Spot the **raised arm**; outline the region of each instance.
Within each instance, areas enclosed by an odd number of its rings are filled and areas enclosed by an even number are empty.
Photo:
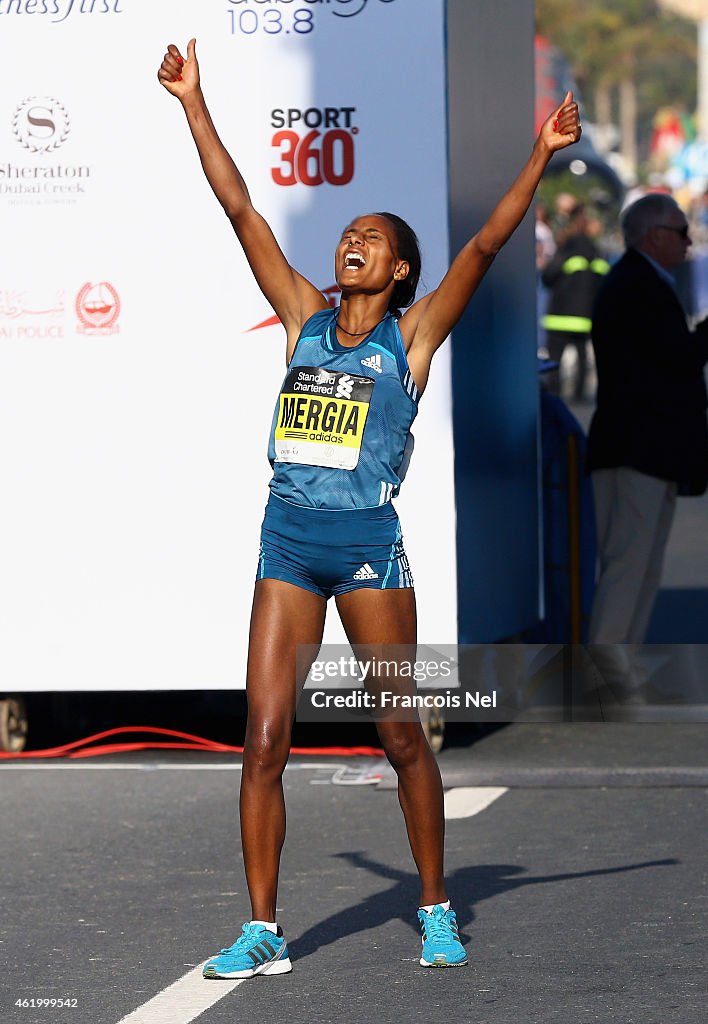
[[[407,347],[409,365],[419,390],[426,385],[432,357],[460,318],[465,308],[494,259],[516,229],[527,212],[543,173],[554,152],[578,141],[581,133],[577,106],[570,91],[543,125],[528,161],[517,178],[496,206],[486,223],[458,254],[439,287],[410,308],[401,320],[401,330]]]
[[[316,288],[289,265],[268,223],[253,207],[247,187],[237,167],[218,136],[203,96],[196,53],[196,42],[193,38],[188,44],[186,61],[173,43],[168,46],[158,73],[158,79],[165,89],[181,101],[207,180],[229,219],[243,248],[259,287],[285,327],[288,335],[288,359],[302,325],[314,312],[327,306],[326,300]]]

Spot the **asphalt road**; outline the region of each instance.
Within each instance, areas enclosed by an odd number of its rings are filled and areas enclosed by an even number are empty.
[[[294,967],[292,974],[235,985],[192,978],[156,1002],[155,997],[236,936],[247,913],[236,809],[239,763],[201,755],[168,758],[142,755],[118,760],[0,767],[2,888],[0,1019],[5,1024],[115,1024],[143,1005],[129,1023],[179,1024],[194,1017],[189,1002],[206,992],[213,1003],[197,1018],[201,1024],[241,1021],[363,1024],[424,1021],[530,1024],[596,1022],[619,1024],[699,1024],[705,1021],[706,785],[578,785],[565,783],[481,791],[492,803],[477,813],[447,821],[447,864],[450,891],[471,959],[467,968],[437,972],[420,968],[415,876],[394,791],[387,787],[334,785],[336,763],[301,757],[285,775],[289,817],[279,905]],[[449,764],[463,784],[462,764],[484,760],[484,743],[451,753]],[[76,999],[69,1008],[16,1006],[16,1000]],[[544,765],[553,765],[552,735],[546,728]],[[457,789],[462,810],[481,790]],[[694,726],[694,744],[707,734]],[[671,761],[671,743],[658,760]],[[515,735],[507,731],[500,742],[510,745]]]

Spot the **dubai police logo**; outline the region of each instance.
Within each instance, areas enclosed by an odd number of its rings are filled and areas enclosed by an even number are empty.
[[[357,467],[375,381],[370,378],[301,365],[288,373],[280,395],[275,434],[276,461],[350,470]]]
[[[35,96],[27,98],[20,103],[13,114],[12,125],[13,132],[19,143],[25,148],[34,153],[44,153],[56,150],[65,142],[70,132],[70,119],[65,107],[57,98],[45,96]]]
[[[118,333],[119,329],[117,322],[121,309],[121,302],[118,293],[112,284],[106,280],[97,283],[87,282],[83,285],[76,297],[75,304],[75,310],[79,321],[76,329],[78,333],[93,336],[104,336]]]

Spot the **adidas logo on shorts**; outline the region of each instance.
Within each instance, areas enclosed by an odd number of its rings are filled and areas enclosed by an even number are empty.
[[[383,371],[381,363],[381,356],[377,354],[360,360],[361,365],[374,370],[378,373],[382,373]]]
[[[358,580],[366,580],[379,579],[379,576],[367,562],[354,574],[353,579]]]

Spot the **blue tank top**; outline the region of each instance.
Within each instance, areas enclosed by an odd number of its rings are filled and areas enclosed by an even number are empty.
[[[268,455],[274,472],[269,486],[274,495],[299,505],[332,510],[375,507],[384,504],[398,493],[414,446],[410,428],[416,415],[419,395],[410,373],[397,320],[390,314],[358,345],[346,348],[337,341],[335,324],[339,309],[325,309],[312,316],[303,326],[276,405],[272,423]]]

